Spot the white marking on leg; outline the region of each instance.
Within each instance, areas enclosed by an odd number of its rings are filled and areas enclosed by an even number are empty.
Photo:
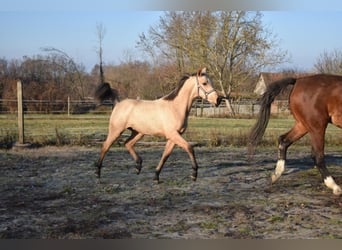
[[[276,166],[275,170],[271,177],[272,181],[273,184],[280,176],[281,176],[285,169],[285,160],[278,160]]]
[[[325,185],[329,188],[333,190],[333,194],[338,195],[342,194],[342,189],[337,185],[332,177],[333,176],[329,176],[324,179],[324,181]]]

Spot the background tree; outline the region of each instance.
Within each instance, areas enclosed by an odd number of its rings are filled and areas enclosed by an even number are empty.
[[[76,63],[73,58],[68,55],[67,53],[62,50],[52,47],[43,47],[42,50],[49,53],[49,57],[48,60],[54,64],[68,76],[70,83],[67,89],[77,95],[77,99],[83,100],[85,97],[85,90],[83,76],[84,70],[84,66]]]
[[[135,61],[122,62],[122,63],[118,65],[108,65],[105,67],[106,75],[107,82],[109,82],[111,86],[119,92],[121,98],[134,98],[149,99],[154,97],[153,91],[155,88],[155,86],[151,84],[150,77],[150,67],[147,62]]]
[[[105,81],[105,79],[103,67],[103,41],[106,31],[106,30],[102,23],[98,23],[96,27],[96,33],[99,45],[99,47],[96,51],[99,57],[99,61],[100,79],[100,83],[104,83]]]
[[[190,12],[184,11],[176,12],[166,12],[164,17],[160,17],[160,23],[154,27],[150,27],[148,34],[141,34],[138,41],[137,46],[147,53],[155,61],[161,57],[176,64],[179,72],[187,72],[205,66],[209,68],[214,79],[219,85],[224,96],[229,97],[231,93],[237,90],[241,84],[253,75],[257,74],[262,68],[274,66],[286,61],[287,53],[279,49],[277,41],[270,31],[263,26],[261,20],[262,16],[260,12],[251,12],[237,11],[221,12],[200,11]],[[226,101],[229,107],[233,115],[235,115],[230,102]]]
[[[66,102],[69,96],[74,100],[84,100],[84,96],[89,93],[84,86],[91,86],[88,83],[90,78],[82,69],[83,67],[72,61],[63,54],[57,53],[49,53],[49,55],[38,55],[31,57],[24,57],[22,61],[18,60],[13,60],[5,64],[4,70],[5,74],[1,78],[2,92],[0,97],[9,101],[3,102],[3,109],[9,111],[15,111],[16,107],[15,102],[10,101],[16,99],[16,83],[19,78],[23,84],[23,92],[24,98],[27,102],[26,107],[28,111],[36,111],[43,112],[60,111],[66,108]]]
[[[329,52],[325,50],[317,59],[316,63],[314,64],[314,68],[318,73],[337,74],[342,74],[342,51],[335,49]]]

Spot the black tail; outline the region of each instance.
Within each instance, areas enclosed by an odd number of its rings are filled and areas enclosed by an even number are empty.
[[[270,117],[270,113],[271,105],[277,95],[278,95],[289,85],[294,85],[297,79],[293,78],[285,78],[280,80],[279,80],[272,83],[267,87],[266,91],[262,96],[260,102],[260,109],[257,122],[253,127],[250,132],[248,140],[248,147],[249,157],[254,155],[256,145],[258,144],[265,132]]]
[[[95,93],[95,98],[102,102],[105,100],[111,100],[113,103],[113,108],[115,104],[120,101],[118,93],[118,91],[110,87],[109,83],[105,82],[103,82],[96,88]]]

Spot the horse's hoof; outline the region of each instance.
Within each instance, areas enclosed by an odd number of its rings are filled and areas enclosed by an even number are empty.
[[[160,183],[159,176],[158,177],[157,173],[153,179],[153,181],[157,184],[159,184]]]
[[[333,194],[337,196],[340,196],[342,193],[342,191],[340,187],[337,187],[333,189]]]
[[[100,176],[100,171],[98,170],[95,171],[95,175],[99,180]]]
[[[271,176],[271,184],[275,183],[278,179],[280,177],[278,176],[277,175],[273,173]]]
[[[134,169],[136,170],[136,174],[139,175],[141,171],[142,170],[138,168]]]
[[[191,176],[192,181],[196,182],[195,181],[197,180],[197,177],[195,176]]]

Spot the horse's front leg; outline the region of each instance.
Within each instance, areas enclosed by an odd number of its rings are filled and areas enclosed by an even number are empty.
[[[192,173],[191,177],[193,181],[196,181],[197,180],[198,170],[198,165],[196,160],[194,151],[191,145],[189,144],[190,148],[189,146],[189,152],[191,153],[188,153],[190,157],[192,164]]]
[[[164,165],[164,164],[170,155],[175,145],[176,144],[171,141],[172,140],[168,140],[166,143],[164,151],[160,161],[157,167],[156,168],[154,180],[155,181],[159,183],[159,176],[162,169]]]
[[[178,134],[174,135],[172,139],[174,143],[178,145],[185,150],[188,154],[190,158],[192,165],[192,173],[191,177],[193,181],[196,181],[197,177],[198,167],[197,161],[196,160],[194,151],[192,147],[181,135],[177,133]]]

